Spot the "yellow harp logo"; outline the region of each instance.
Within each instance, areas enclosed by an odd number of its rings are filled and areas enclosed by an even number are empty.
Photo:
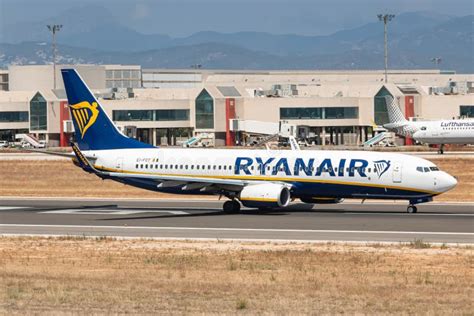
[[[74,105],[70,105],[71,111],[81,132],[81,138],[83,138],[86,132],[95,122],[99,114],[98,105],[96,102],[91,103],[84,101]]]

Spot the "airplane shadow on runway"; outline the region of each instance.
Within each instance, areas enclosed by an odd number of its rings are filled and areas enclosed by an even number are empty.
[[[416,216],[415,214],[408,214],[405,210],[395,211],[397,210],[373,211],[338,209],[312,209],[287,208],[283,209],[274,209],[264,210],[244,209],[239,213],[225,213],[222,211],[207,211],[198,213],[182,214],[169,214],[134,216],[122,216],[118,217],[97,219],[99,221],[112,221],[131,220],[154,219],[180,218],[201,217],[224,216],[283,216],[297,213],[304,214],[302,213],[311,214],[332,214],[336,215],[351,214],[351,215],[355,213],[363,215],[385,214],[387,215]],[[148,210],[151,214],[154,210],[157,211],[170,210],[166,208],[148,208],[142,210]],[[430,214],[449,214],[451,213],[439,212],[426,212],[426,211],[421,214],[431,215]],[[194,210],[186,207],[185,211],[192,211]],[[193,211],[202,211],[202,209],[195,210]],[[134,210],[138,210],[136,207]]]
[[[126,207],[119,207],[115,204],[107,204],[109,205],[77,206],[70,206],[54,207],[50,206],[21,210],[27,212],[37,212],[58,211],[71,208],[72,209],[84,210],[86,215],[88,210],[92,211],[104,209],[113,210],[124,210],[131,209],[148,213],[140,216],[122,215],[116,215],[113,217],[95,219],[99,221],[110,221],[131,220],[169,218],[203,217],[232,215],[235,216],[283,216],[296,213],[305,214],[341,214],[354,213],[371,215],[372,214],[380,214],[405,215],[410,216],[413,214],[407,214],[404,207],[400,209],[397,205],[390,209],[380,210],[365,210],[360,206],[348,208],[344,208],[340,204],[341,208],[318,208],[321,206],[315,206],[307,204],[295,204],[283,209],[270,209],[266,210],[248,209],[244,208],[241,213],[233,214],[225,213],[217,209],[211,211],[204,208],[176,208],[156,207],[148,208],[128,206]],[[155,211],[165,212],[173,211],[193,212],[188,214],[167,214],[163,213],[157,214],[149,214]],[[423,214],[450,214],[445,212],[424,211]]]
[[[219,210],[213,211],[203,211],[203,208],[192,208],[174,209],[172,210],[191,211],[202,211],[198,213],[180,214],[169,214],[134,216],[126,216],[98,219],[104,221],[133,220],[141,219],[176,218],[203,217],[210,216],[252,215],[263,216],[278,216],[287,215],[291,212],[292,213],[299,212],[312,213],[312,205],[307,206],[303,205],[306,207],[294,207],[282,209],[272,209],[264,210],[248,209],[244,209],[239,213],[225,213]],[[154,211],[170,211],[170,209],[165,207],[162,208],[157,207],[153,208],[132,208],[135,210],[149,211],[150,213]],[[126,208],[119,208],[123,210],[126,210]]]

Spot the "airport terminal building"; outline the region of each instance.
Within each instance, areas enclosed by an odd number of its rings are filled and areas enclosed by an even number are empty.
[[[374,135],[379,126],[389,121],[385,101],[386,94],[394,97],[406,117],[412,119],[447,119],[461,117],[474,117],[474,75],[432,70],[394,70],[389,72],[388,83],[384,83],[384,72],[380,70],[370,71],[273,71],[181,69],[144,69],[135,65],[61,65],[56,68],[56,84],[52,65],[30,65],[26,66],[10,66],[8,70],[0,70],[0,140],[14,141],[17,134],[30,134],[47,141],[50,146],[68,146],[73,130],[69,110],[60,72],[60,68],[76,68],[93,92],[100,100],[108,114],[125,134],[155,145],[175,145],[193,136],[200,136],[208,145],[231,146],[249,143],[253,137],[273,134],[281,122],[295,127],[294,134],[299,138],[313,144],[358,145]],[[411,144],[410,140],[399,139],[401,143]]]

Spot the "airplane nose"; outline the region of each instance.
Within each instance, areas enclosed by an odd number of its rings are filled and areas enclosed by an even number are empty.
[[[452,189],[456,186],[458,182],[456,178],[444,172],[439,182],[440,189],[444,192],[448,191]]]

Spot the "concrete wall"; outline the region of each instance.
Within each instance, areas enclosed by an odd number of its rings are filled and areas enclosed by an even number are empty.
[[[272,122],[278,122],[280,119],[280,108],[287,107],[359,107],[359,119],[335,119],[331,120],[327,119],[295,120],[288,121],[298,125],[321,126],[340,126],[359,125],[368,126],[372,125],[373,113],[373,98],[346,98],[342,97],[326,98],[317,97],[307,98],[293,98],[248,98],[241,102],[237,102],[236,109],[237,118],[248,120],[256,120]]]
[[[433,120],[442,119],[451,119],[460,115],[460,105],[474,105],[474,95],[470,95],[455,95],[443,96],[433,95],[423,96],[421,99],[421,108],[420,117],[427,119]]]
[[[29,111],[29,102],[32,96],[30,93],[20,92],[1,92],[0,107],[0,112]],[[0,130],[15,129],[22,129],[29,128],[29,122],[0,122]]]
[[[10,91],[33,90],[49,90],[54,89],[53,65],[36,65],[32,66],[9,66],[9,85]],[[57,89],[64,89],[64,87],[61,72],[61,68],[75,68],[91,89],[105,89],[105,66],[87,65],[63,66],[58,65],[56,68]]]
[[[123,100],[100,100],[100,102],[111,119],[113,116],[113,110],[153,110],[176,109],[190,109],[190,101],[185,99],[171,100],[168,99],[164,100],[150,100],[128,99]],[[122,126],[135,126],[138,128],[187,128],[192,126],[189,119],[188,121],[117,121],[116,124]],[[191,119],[191,112],[190,117]]]

